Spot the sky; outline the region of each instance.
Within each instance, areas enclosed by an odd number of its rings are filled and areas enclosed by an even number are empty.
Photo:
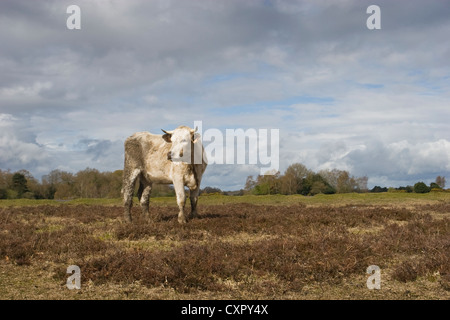
[[[203,131],[214,128],[223,132],[227,129],[279,129],[279,169],[282,174],[291,163],[300,162],[312,170],[333,169],[346,170],[355,176],[368,176],[368,187],[413,185],[416,181],[433,182],[438,175],[450,177],[450,1],[438,0],[383,1],[345,0],[340,1],[250,0],[157,0],[39,1],[1,0],[0,6],[0,169],[13,171],[26,169],[38,179],[55,169],[74,172],[90,167],[106,172],[123,168],[123,141],[135,132],[144,131],[160,134],[162,129],[171,130],[180,125],[194,126],[194,121],[201,121]],[[247,176],[259,174],[259,166],[250,164],[210,164],[201,184],[231,190],[243,188]],[[66,23],[70,15],[65,11],[73,3],[81,8],[80,30],[68,30]],[[372,4],[380,6],[381,29],[369,30],[365,21],[372,15],[365,10]]]

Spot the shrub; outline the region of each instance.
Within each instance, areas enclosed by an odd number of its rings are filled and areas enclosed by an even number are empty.
[[[17,191],[11,189],[7,189],[6,191],[7,195],[7,199],[15,199],[19,198],[19,195]]]
[[[385,187],[375,186],[370,190],[370,192],[375,193],[387,192],[389,190]]]
[[[430,189],[443,189],[436,183],[432,182],[430,185]]]
[[[414,185],[414,192],[417,193],[426,193],[430,192],[430,188],[423,182],[419,182]]]
[[[22,194],[22,198],[27,199],[35,199],[35,197],[34,193],[28,191]]]

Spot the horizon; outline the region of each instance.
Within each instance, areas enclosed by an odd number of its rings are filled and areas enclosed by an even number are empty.
[[[366,191],[362,190],[361,189],[360,193],[365,193],[370,192],[375,188],[380,188],[388,190],[388,189],[393,188],[397,190],[402,188],[411,187],[418,183],[424,183],[428,186],[436,182],[436,177],[430,181],[417,181],[411,184],[405,185],[394,186],[390,185],[375,185],[369,188],[369,183]],[[25,169],[21,169],[16,171],[12,171],[9,169],[4,169],[0,168],[0,172],[8,172],[11,174],[20,173],[24,171],[28,172],[40,184],[42,184],[47,175],[54,171],[58,170],[60,169],[55,169],[43,175],[39,178],[35,177],[29,171]],[[100,174],[109,173],[114,173],[118,171],[123,171],[123,167],[121,169],[102,171],[95,168],[87,167],[76,172],[65,171],[71,174],[75,177],[79,173],[88,170],[97,170]],[[222,189],[216,186],[206,185],[202,184],[201,189],[210,188],[218,189],[222,192],[236,192],[245,189],[245,183],[243,186],[236,189]],[[348,172],[350,177],[357,178],[362,178],[354,176],[351,172]],[[278,171],[275,174],[279,173],[281,176],[286,173]],[[258,175],[252,175],[251,178],[256,179]],[[320,175],[320,172],[313,172],[312,173]],[[443,178],[445,182],[445,176],[439,176]],[[443,190],[447,190],[444,186]],[[367,177],[368,181],[371,178]],[[173,186],[170,183],[169,186]],[[387,192],[386,190],[381,192]],[[260,177],[264,175],[259,175]]]

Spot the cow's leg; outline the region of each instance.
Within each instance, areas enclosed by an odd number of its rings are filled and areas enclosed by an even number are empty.
[[[149,207],[150,197],[152,186],[152,184],[148,182],[143,179],[141,179],[141,183],[142,191],[140,199],[140,203],[142,210],[143,215],[145,219],[149,219]]]
[[[191,209],[190,218],[194,218],[198,217],[197,206],[199,192],[199,188],[197,187],[194,189],[190,189],[190,197]]]
[[[185,202],[186,199],[185,194],[184,185],[183,181],[174,181],[174,187],[177,199],[177,203],[179,208],[178,221],[180,224],[184,224],[187,222],[187,218],[184,212]]]
[[[131,211],[133,199],[133,194],[136,180],[140,173],[140,169],[136,169],[132,171],[128,171],[124,172],[123,187],[122,191],[123,191],[124,214],[124,218],[126,222],[131,222]]]

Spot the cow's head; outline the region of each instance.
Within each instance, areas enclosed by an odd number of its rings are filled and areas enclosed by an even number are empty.
[[[185,126],[180,126],[174,130],[170,131],[161,130],[165,133],[162,138],[167,142],[172,143],[171,148],[167,155],[167,159],[173,161],[179,161],[191,163],[192,162],[191,157],[193,150],[193,146],[198,140],[199,136],[196,132],[198,128],[192,129]]]

